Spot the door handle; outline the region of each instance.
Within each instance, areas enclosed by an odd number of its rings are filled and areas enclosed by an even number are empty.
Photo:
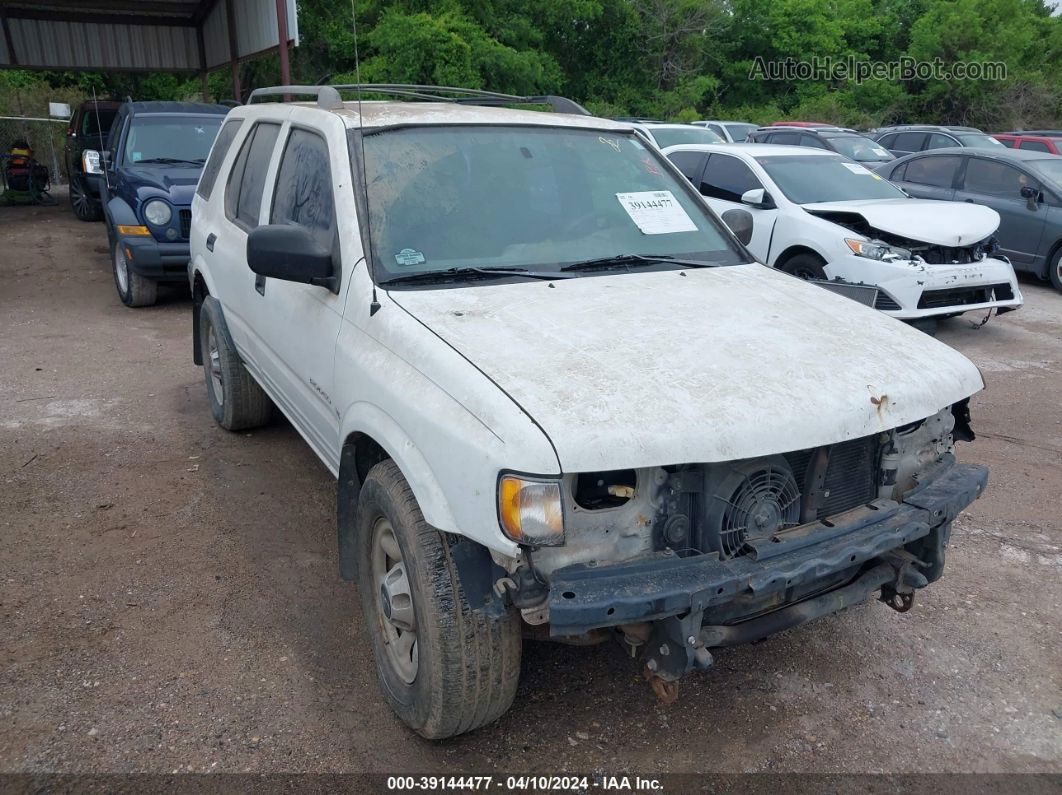
[[[215,243],[217,239],[216,234],[212,233],[207,236],[206,242],[206,247],[209,251],[213,252]]]

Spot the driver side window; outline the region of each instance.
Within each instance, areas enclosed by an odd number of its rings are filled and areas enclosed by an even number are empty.
[[[699,186],[700,193],[704,196],[734,202],[740,202],[742,194],[750,190],[763,188],[763,186],[747,165],[738,158],[728,155],[714,153],[710,155],[706,169]]]

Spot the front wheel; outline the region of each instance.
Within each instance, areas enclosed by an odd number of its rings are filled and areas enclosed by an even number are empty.
[[[384,696],[392,708],[409,727],[429,740],[462,734],[496,720],[511,706],[518,684],[522,642],[519,616],[513,611],[497,619],[472,610],[464,594],[450,549],[450,537],[426,523],[408,484],[392,459],[374,465],[360,491],[356,520],[359,594]]]
[[[127,307],[142,307],[156,304],[158,286],[156,282],[137,273],[130,267],[125,253],[125,249],[120,240],[113,243],[111,249],[113,274],[116,288],[120,298]]]
[[[1052,285],[1057,291],[1062,292],[1062,248],[1061,246],[1052,259],[1049,269],[1049,277]]]
[[[825,262],[814,254],[799,254],[790,258],[780,265],[779,269],[794,276],[806,280],[827,280],[824,268]]]

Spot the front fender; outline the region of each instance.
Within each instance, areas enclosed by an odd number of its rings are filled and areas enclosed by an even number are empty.
[[[442,488],[421,452],[393,418],[382,409],[370,403],[360,402],[349,407],[343,420],[341,438],[346,439],[357,433],[362,433],[375,440],[396,463],[410,486],[426,521],[433,526],[445,532],[458,533],[458,526]]]
[[[116,237],[115,226],[120,225],[142,225],[134,211],[125,200],[117,196],[112,196],[105,205],[108,233],[111,242],[115,241]]]

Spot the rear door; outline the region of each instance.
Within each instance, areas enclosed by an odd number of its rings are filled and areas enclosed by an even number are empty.
[[[256,276],[248,267],[246,260],[247,235],[258,226],[268,169],[285,119],[290,111],[289,106],[279,106],[268,116],[245,120],[233,145],[237,154],[223,181],[219,179],[213,187],[209,217],[195,222],[204,238],[204,256],[210,259],[210,272],[215,285],[216,296],[222,303],[228,328],[241,356],[256,374],[261,370],[265,356],[253,313],[257,308]]]
[[[1046,209],[1042,202],[1028,200],[1020,195],[1023,187],[1031,187],[1039,191],[1042,187],[1036,178],[1011,164],[992,159],[972,156],[967,158],[961,187],[955,194],[956,199],[988,206],[1000,213],[1001,223],[996,235],[1002,251],[1017,268],[1030,269],[1035,267],[1036,254],[1044,228]]]
[[[769,264],[771,234],[779,213],[778,209],[757,209],[741,202],[741,195],[747,191],[766,187],[743,160],[735,156],[713,152],[709,157],[698,188],[711,208],[726,222],[728,212],[736,210],[749,212],[753,218],[753,234],[747,247],[760,262]]]
[[[962,161],[962,157],[958,155],[927,155],[912,159],[895,170],[891,181],[899,185],[912,196],[919,198],[943,200],[952,200],[955,195],[955,185]]]

